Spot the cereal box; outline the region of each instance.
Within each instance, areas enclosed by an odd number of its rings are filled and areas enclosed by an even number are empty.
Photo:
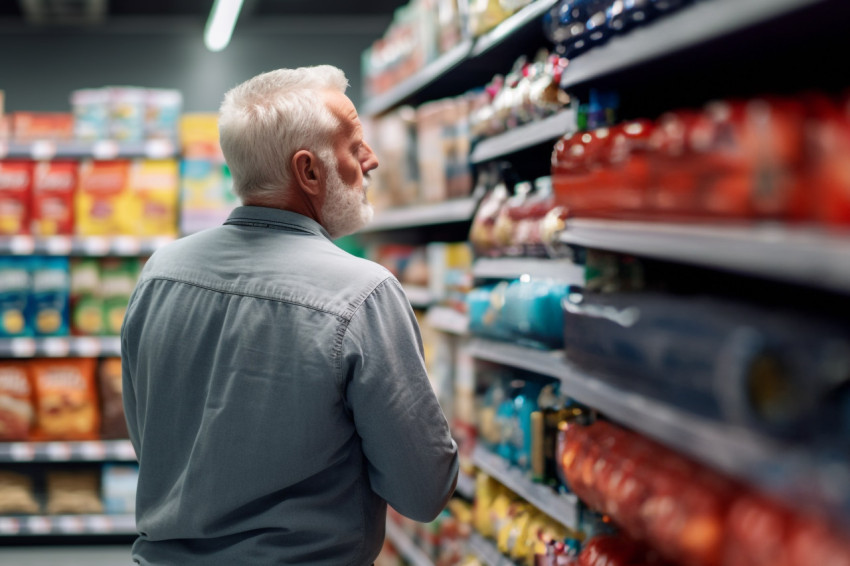
[[[74,137],[79,140],[86,141],[95,141],[109,138],[109,91],[105,89],[80,89],[72,92],[70,99],[74,120]]]

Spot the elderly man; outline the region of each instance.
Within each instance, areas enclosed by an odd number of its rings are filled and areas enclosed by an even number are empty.
[[[213,566],[258,564],[363,565],[373,562],[383,543],[386,504],[414,520],[432,521],[453,494],[458,469],[457,448],[425,373],[419,328],[399,282],[383,267],[345,253],[331,239],[358,231],[371,219],[372,209],[365,197],[369,173],[379,162],[365,140],[355,107],[345,94],[347,79],[338,68],[322,66],[264,72],[227,92],[218,119],[221,145],[241,204],[223,225],[179,240],[157,251],[148,261],[130,301],[121,334],[125,413],[140,466],[137,500],[138,537],[132,551],[134,563]]]

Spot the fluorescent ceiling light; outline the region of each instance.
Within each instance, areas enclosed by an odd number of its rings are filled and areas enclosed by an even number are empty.
[[[204,41],[206,46],[210,51],[217,52],[223,50],[229,43],[244,0],[215,0],[205,28]]]

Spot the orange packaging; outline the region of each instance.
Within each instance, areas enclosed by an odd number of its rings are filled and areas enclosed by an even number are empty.
[[[95,375],[97,361],[93,358],[69,358],[67,359],[40,359],[31,361],[31,373],[35,391],[36,407],[36,424],[32,437],[39,440],[93,440],[98,438],[100,419],[97,398],[97,389]]]
[[[810,185],[813,190],[813,214],[816,221],[830,225],[846,228],[850,223],[850,154],[850,95],[839,105],[822,98],[809,101],[812,108],[807,130],[808,136],[808,154],[810,161]]]
[[[33,167],[32,162],[23,160],[1,160],[0,165],[0,235],[4,236],[13,235],[28,234],[30,226],[30,196],[32,184],[32,175]]]
[[[77,180],[77,163],[73,161],[43,161],[35,164],[33,177],[32,192],[32,234],[38,236],[72,235],[74,227],[73,216],[74,193]]]
[[[16,112],[12,114],[14,140],[19,143],[24,143],[43,140],[62,141],[72,140],[74,123],[72,113],[46,112]]]
[[[122,219],[132,215],[132,196],[127,189],[129,165],[129,161],[125,160],[104,161],[88,160],[81,163],[78,173],[78,185],[75,197],[75,231],[78,236],[114,236],[122,233]]]
[[[27,362],[2,360],[0,364],[0,441],[19,441],[28,439],[34,416],[31,381],[29,375]]]

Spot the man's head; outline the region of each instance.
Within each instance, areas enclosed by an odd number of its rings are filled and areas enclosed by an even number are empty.
[[[377,167],[377,158],[363,138],[362,127],[353,104],[344,93],[348,84],[343,72],[335,67],[325,65],[294,69],[282,69],[258,75],[227,92],[221,107],[219,121],[220,143],[233,177],[234,192],[246,204],[284,208],[315,218],[334,237],[353,233],[371,220],[372,210],[365,197],[369,171]]]

